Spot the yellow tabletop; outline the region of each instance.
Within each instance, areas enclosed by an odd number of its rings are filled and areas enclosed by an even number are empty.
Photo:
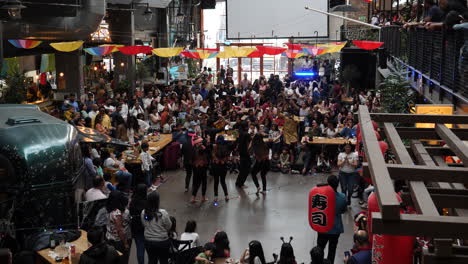
[[[337,138],[316,137],[315,137],[313,137],[313,139],[308,141],[309,144],[320,144],[327,145],[325,144],[332,145],[342,145],[347,143],[356,144],[356,140],[354,139],[347,139],[339,137]]]
[[[148,151],[150,155],[154,155],[160,151],[166,146],[172,142],[172,134],[160,134],[160,139],[156,141],[156,136],[148,137],[149,150]],[[122,155],[125,160],[126,163],[141,163],[141,159],[140,161],[139,156],[135,159],[131,159],[127,158],[127,153],[123,151]]]
[[[81,254],[89,248],[87,237],[87,232],[83,230],[79,230],[81,231],[81,235],[77,240],[70,242],[71,244],[75,245],[76,249],[75,250],[77,256],[81,255]],[[47,248],[36,252],[43,260],[49,263],[56,263],[55,259],[54,259],[47,254],[53,249]],[[68,259],[66,261],[61,263],[70,263]]]

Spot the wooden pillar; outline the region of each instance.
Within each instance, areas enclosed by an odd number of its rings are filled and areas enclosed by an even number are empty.
[[[238,84],[240,85],[242,78],[242,59],[240,58],[238,58]]]

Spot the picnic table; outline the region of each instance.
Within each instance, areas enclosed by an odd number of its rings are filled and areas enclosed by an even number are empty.
[[[172,134],[160,134],[160,138],[158,141],[156,136],[151,136],[147,138],[149,146],[149,151],[148,149],[149,154],[153,156],[154,155],[161,151],[165,147],[172,142]],[[133,154],[133,150],[127,150],[122,153],[123,158],[124,158],[126,163],[140,164],[142,162],[139,158],[139,153],[137,157]]]
[[[355,145],[356,143],[356,139],[348,139],[340,137],[333,138],[321,137],[313,137],[311,141],[310,137],[307,141],[308,144],[312,144],[329,145],[342,145],[348,143]],[[303,142],[305,141],[303,137]]]

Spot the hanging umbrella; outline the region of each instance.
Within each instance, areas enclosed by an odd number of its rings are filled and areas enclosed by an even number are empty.
[[[219,52],[216,57],[219,58],[223,59],[227,59],[232,58],[231,54],[229,54],[225,52]]]
[[[299,44],[287,43],[285,44],[287,45],[289,50],[294,50],[301,51],[302,53],[302,48],[306,45],[302,44]]]
[[[30,40],[26,40],[21,39],[17,40],[8,40],[11,44],[17,48],[31,49],[36,47],[42,43],[42,41]]]
[[[328,47],[310,46],[305,46],[302,48],[304,51],[304,52],[310,55],[315,56],[324,54],[329,48]]]
[[[119,51],[118,47],[119,49],[119,47],[123,47],[126,45],[118,44],[105,44],[98,46],[101,47],[112,46],[114,47],[111,52],[111,53]]]
[[[103,47],[98,47],[86,48],[83,50],[91,55],[96,56],[104,56],[109,54],[113,52],[114,46],[105,46]]]
[[[120,47],[118,48],[121,53],[128,55],[136,55],[141,53],[145,54],[152,53],[152,50],[153,48],[149,46],[139,45],[135,45],[137,46],[130,46]]]
[[[352,40],[353,44],[362,49],[367,50],[372,50],[376,49],[380,47],[384,44],[384,42],[370,41],[364,41]]]
[[[284,52],[283,51],[282,56],[287,56],[289,58],[298,58],[304,56],[305,54],[304,52],[300,53],[301,52],[297,52],[293,50],[288,50]]]
[[[70,42],[66,42],[54,43],[50,43],[50,47],[51,46],[58,51],[65,52],[70,52],[74,51],[78,49],[82,46],[84,42],[82,41],[74,41]]]
[[[259,58],[263,56],[264,55],[260,50],[256,50],[254,51],[247,56],[247,57],[252,58]]]
[[[172,57],[177,56],[183,51],[183,47],[176,47],[172,48],[161,48],[153,49],[152,52],[156,55],[160,57]]]
[[[338,5],[330,9],[330,12],[358,12],[359,10],[359,9],[350,5],[346,5],[346,4],[344,5]]]
[[[250,47],[226,47],[225,46],[224,51],[232,57],[245,57],[256,50],[256,48]]]

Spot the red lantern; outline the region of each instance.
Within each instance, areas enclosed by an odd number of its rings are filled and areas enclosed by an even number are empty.
[[[415,237],[407,236],[395,236],[387,235],[373,234],[372,229],[372,212],[380,212],[380,211],[375,193],[372,193],[368,199],[368,231],[369,237],[372,247],[372,263],[383,264],[391,264],[395,263],[410,264],[412,263],[412,256]],[[402,201],[400,196],[396,194],[397,198],[400,202]],[[394,253],[398,251],[398,255]],[[403,211],[399,212],[403,214]]]
[[[364,41],[352,40],[353,44],[362,49],[367,50],[372,50],[376,49],[380,47],[384,44],[384,42],[370,41]]]
[[[387,143],[383,141],[379,141],[379,145],[381,150],[383,154],[387,152],[386,151],[388,150],[388,145]]]
[[[335,211],[336,195],[334,190],[328,185],[317,185],[317,187],[312,188],[309,194],[309,223],[312,229],[318,232],[323,233],[330,231],[333,228],[335,215]]]
[[[42,85],[46,85],[47,83],[46,73],[41,73],[39,78],[40,80],[40,84]]]

